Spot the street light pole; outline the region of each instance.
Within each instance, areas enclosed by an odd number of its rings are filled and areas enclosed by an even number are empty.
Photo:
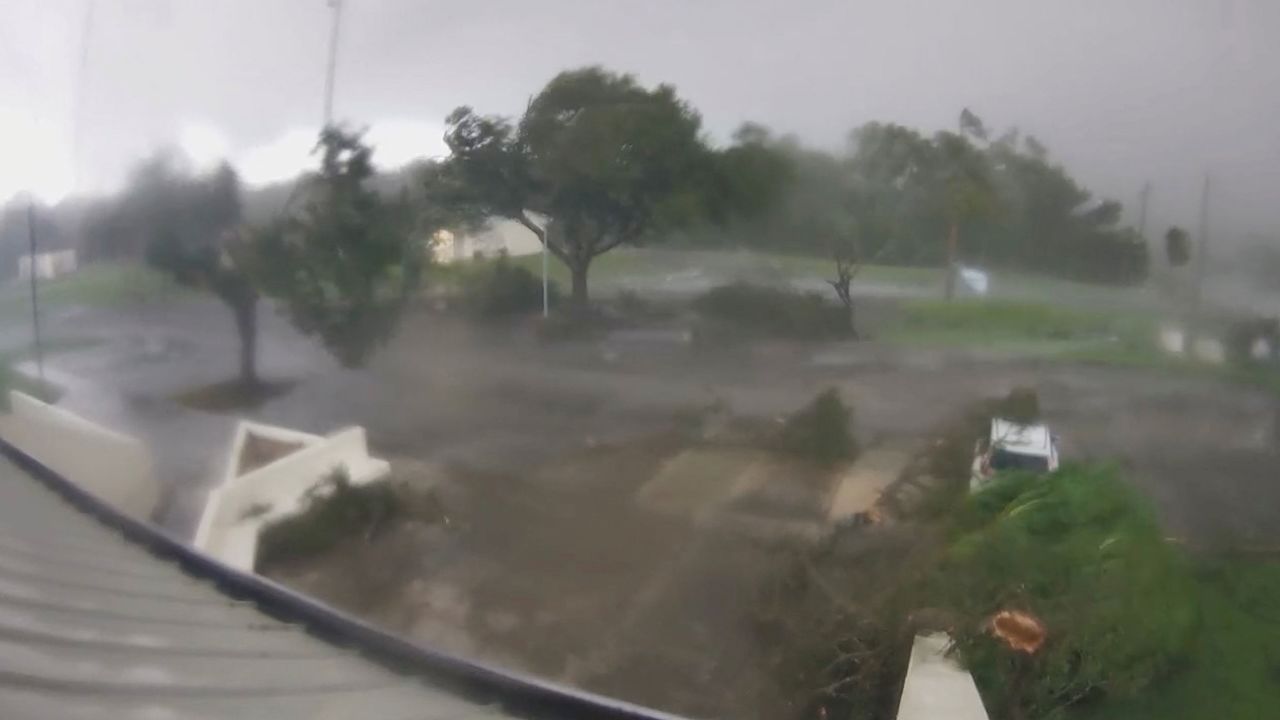
[[[547,242],[544,229],[544,234],[542,246],[542,284],[543,306],[543,315],[544,319],[549,317],[548,267],[548,255]]]
[[[329,7],[333,10],[330,36],[329,41],[324,103],[324,125],[329,126],[333,120],[333,98],[335,81],[337,48],[338,44],[342,5],[342,0],[329,0]]]

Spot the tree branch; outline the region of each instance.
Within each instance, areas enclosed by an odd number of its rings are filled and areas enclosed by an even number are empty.
[[[535,234],[541,244],[545,246],[549,252],[562,262],[569,266],[568,256],[563,250],[549,243],[547,230],[535,223],[528,215],[526,211],[520,210],[513,219],[514,219]]]

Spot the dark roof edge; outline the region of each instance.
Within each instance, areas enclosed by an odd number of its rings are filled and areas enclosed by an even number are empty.
[[[227,596],[255,604],[264,613],[282,621],[300,625],[314,635],[337,646],[357,651],[372,661],[400,674],[426,679],[473,702],[493,704],[514,715],[532,718],[576,720],[683,720],[679,716],[568,687],[408,642],[322,603],[255,574],[238,571],[149,525],[123,514],[1,438],[0,453],[81,510],[157,556],[177,563],[186,573],[212,582]]]

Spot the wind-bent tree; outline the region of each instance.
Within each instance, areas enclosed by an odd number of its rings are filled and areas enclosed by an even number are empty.
[[[591,67],[559,74],[532,100],[517,125],[501,117],[479,115],[467,107],[458,108],[447,119],[446,141],[452,152],[445,169],[452,180],[453,202],[481,207],[488,213],[521,222],[571,271],[573,303],[580,310],[588,304],[588,273],[593,259],[624,244],[638,244],[659,221],[684,215],[677,205],[690,199],[688,182],[705,175],[707,151],[699,139],[700,117],[666,84],[650,90],[638,84],[634,77]]]
[[[239,382],[249,388],[259,383],[256,367],[258,291],[247,267],[243,234],[240,184],[234,169],[224,163],[210,173],[196,175],[181,157],[164,151],[135,168],[125,189],[108,212],[104,221],[141,242],[148,262],[172,276],[179,284],[211,292],[229,308],[234,319],[239,342]]]
[[[405,304],[417,286],[427,247],[415,237],[413,217],[407,200],[388,201],[368,186],[375,173],[371,159],[372,151],[359,134],[332,125],[322,130],[316,150],[321,154],[321,169],[304,177],[299,186],[295,207],[289,208],[283,218],[259,232],[254,245],[256,269],[265,292],[282,300],[291,322],[304,334],[316,336],[344,367],[362,367],[376,347],[386,342],[393,333]]]
[[[960,226],[965,222],[992,214],[997,202],[989,167],[984,155],[964,137],[953,133],[943,132],[937,134],[933,141],[935,152],[935,191],[946,225],[946,274],[944,292],[946,299],[954,298],[959,259]]]

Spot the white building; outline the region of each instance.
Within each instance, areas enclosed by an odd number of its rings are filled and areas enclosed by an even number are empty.
[[[507,219],[493,219],[486,228],[471,234],[458,235],[446,230],[437,231],[432,243],[432,256],[436,262],[446,264],[476,257],[493,257],[505,250],[508,255],[515,256],[534,254],[540,251],[541,247],[537,237],[527,228],[515,221]]]
[[[34,257],[35,276],[40,279],[50,279],[76,271],[78,266],[77,253],[74,249],[37,253]],[[18,267],[18,278],[27,279],[31,276],[33,264],[31,254],[20,256]]]

